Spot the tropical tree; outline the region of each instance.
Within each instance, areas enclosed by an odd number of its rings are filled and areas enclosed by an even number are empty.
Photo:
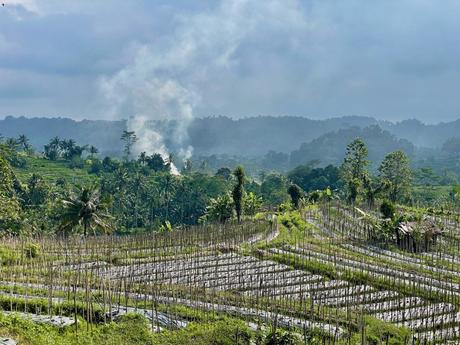
[[[143,167],[146,164],[147,160],[147,155],[145,151],[144,151],[140,153],[138,157],[138,163],[142,165]]]
[[[59,144],[61,152],[63,157],[67,160],[79,159],[83,153],[83,152],[87,150],[87,146],[81,146],[76,144],[75,140],[71,139],[64,139]]]
[[[297,209],[299,206],[300,201],[303,195],[303,192],[299,186],[295,184],[291,184],[288,189],[287,191],[291,198],[291,201],[294,207]]]
[[[44,146],[44,154],[46,158],[53,161],[58,159],[60,155],[60,141],[59,137],[53,137],[48,144]]]
[[[211,198],[209,204],[206,209],[205,219],[211,221],[217,221],[221,223],[224,223],[231,219],[233,215],[233,209],[234,207],[232,199],[229,193],[226,193],[216,198]]]
[[[243,168],[241,166],[237,166],[239,167],[236,167],[233,173],[236,179],[236,183],[233,189],[232,193],[233,201],[237,217],[238,223],[239,221],[240,223],[243,209],[244,182],[244,180],[245,174]]]
[[[220,168],[219,168],[215,175],[216,176],[222,177],[223,179],[228,180],[231,178],[232,173],[230,169],[226,167],[222,167]]]
[[[258,196],[253,192],[249,192],[248,194],[245,194],[244,203],[244,213],[250,216],[254,216],[261,208],[263,203],[262,197]]]
[[[91,145],[88,150],[88,151],[90,154],[91,158],[94,158],[97,154],[99,151],[95,146]]]
[[[168,167],[165,161],[159,153],[154,153],[154,154],[146,158],[147,166],[151,169],[157,172],[164,171],[168,170]]]
[[[412,185],[412,173],[408,156],[402,151],[395,151],[388,154],[384,159],[378,169],[379,173],[379,178],[381,182],[383,191],[392,202],[397,202],[407,196]]]
[[[27,190],[26,197],[24,198],[28,205],[34,206],[44,204],[46,201],[50,192],[50,188],[39,174],[33,173],[27,182]]]
[[[285,176],[281,174],[272,173],[265,176],[264,180],[260,187],[260,192],[263,199],[265,203],[271,206],[275,206],[289,201],[290,197],[287,191],[289,187],[289,182]]]
[[[63,208],[61,217],[62,221],[59,230],[67,234],[78,226],[82,226],[84,231],[84,235],[87,236],[89,230],[93,230],[98,229],[104,232],[110,232],[110,224],[111,216],[106,212],[106,208],[104,204],[101,200],[99,190],[94,187],[78,187],[77,191],[69,195],[66,199],[62,200]]]
[[[361,138],[357,138],[347,145],[347,151],[341,168],[342,172],[342,177],[346,185],[348,194],[348,200],[354,204],[358,196],[368,175],[367,166],[368,168],[369,163],[367,159],[368,154],[368,150],[364,142]]]
[[[369,208],[373,207],[375,203],[375,199],[382,189],[382,185],[376,178],[372,176],[366,175],[365,177],[364,175],[363,185],[364,193],[367,204]]]
[[[13,181],[14,177],[12,170],[7,161],[1,154],[0,157],[0,225],[0,231],[11,230],[17,227],[20,217],[20,211],[21,211],[19,202],[15,194]]]
[[[32,147],[29,142],[29,140],[26,135],[23,134],[18,137],[17,142],[18,145],[21,150],[28,153],[32,151]]]
[[[133,145],[138,141],[137,137],[134,131],[130,131],[124,130],[121,137],[121,140],[124,141],[124,151],[126,159],[129,160],[132,150]]]
[[[19,146],[17,140],[14,138],[7,138],[5,143],[7,147],[13,151],[15,151],[17,150]]]

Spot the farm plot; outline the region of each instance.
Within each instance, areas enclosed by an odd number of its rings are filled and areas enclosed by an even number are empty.
[[[409,328],[418,339],[433,341],[457,338],[455,328],[459,320],[457,299],[460,295],[460,280],[456,280],[456,265],[444,266],[440,260],[433,265],[421,255],[407,255],[368,245],[356,240],[348,242],[339,230],[328,230],[330,223],[312,216],[310,221],[322,226],[321,230],[306,234],[302,240],[294,245],[281,242],[278,227],[270,225],[221,226],[212,237],[206,233],[209,228],[147,236],[131,237],[107,237],[61,241],[43,239],[39,244],[41,255],[35,260],[20,254],[12,265],[0,267],[0,299],[5,297],[3,305],[19,312],[29,310],[34,303],[40,305],[39,312],[68,317],[78,308],[81,316],[88,320],[109,320],[128,312],[134,312],[146,316],[153,329],[185,327],[195,317],[189,310],[182,315],[177,312],[177,306],[213,313],[223,313],[242,318],[249,322],[259,322],[286,327],[293,327],[304,333],[315,328],[335,340],[359,331],[360,321],[366,314],[382,321]],[[19,253],[23,253],[24,244],[13,238],[8,244]],[[347,226],[362,224],[349,222]],[[353,217],[348,211],[346,218]]]
[[[356,285],[349,288],[336,288],[328,294],[323,294],[321,298],[314,301],[333,307],[341,308],[345,311],[351,309],[360,310],[381,320],[410,328],[416,337],[432,341],[438,339],[438,334],[454,334],[447,331],[443,333],[438,330],[447,329],[459,322],[459,316],[456,305],[449,303],[439,303],[431,302],[425,298],[404,295],[396,291],[389,290],[375,289],[371,286],[363,285]],[[386,266],[366,263],[370,260],[353,260],[339,251],[333,253],[315,251],[316,246],[309,246],[305,248],[290,246],[285,246],[281,248],[269,248],[266,252],[277,255],[283,255],[295,259],[299,266],[303,263],[314,262],[328,265],[340,275],[349,272],[366,273],[375,278],[385,279],[389,282],[393,281],[411,287],[417,282],[417,289],[423,289],[445,293],[448,297],[459,293],[457,284],[440,280],[425,277]],[[373,248],[367,249],[347,244],[342,246],[368,256],[377,251]],[[388,259],[402,260],[402,258],[395,254],[386,253]],[[407,262],[422,265],[419,261],[410,258]],[[302,292],[306,297],[315,298],[314,294]],[[456,273],[448,271],[452,274]]]
[[[152,329],[182,327],[187,323],[179,317],[172,318],[167,316],[170,309],[177,305],[213,312],[224,313],[253,321],[259,321],[285,327],[294,327],[304,332],[315,328],[333,338],[342,337],[346,333],[335,318],[332,323],[327,320],[331,313],[302,313],[290,310],[291,305],[278,301],[279,296],[268,293],[254,297],[246,292],[274,287],[298,286],[325,282],[324,277],[300,270],[294,270],[290,266],[238,253],[240,244],[249,245],[272,240],[278,235],[277,226],[262,226],[258,223],[254,225],[223,226],[211,236],[205,233],[210,228],[198,228],[196,234],[191,231],[174,232],[147,237],[108,237],[92,238],[86,241],[82,239],[51,240],[43,239],[38,243],[40,255],[36,260],[22,255],[25,244],[18,239],[6,239],[7,245],[20,255],[10,266],[0,266],[0,299],[4,308],[15,312],[34,310],[39,318],[46,312],[53,316],[65,317],[76,313],[91,322],[111,319],[128,312],[137,312],[151,321]]]

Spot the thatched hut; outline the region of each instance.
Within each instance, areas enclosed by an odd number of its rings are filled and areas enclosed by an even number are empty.
[[[440,226],[432,219],[425,218],[420,221],[406,221],[399,224],[396,230],[397,243],[401,249],[416,253],[418,252],[429,251],[436,242],[438,237],[442,235],[443,232]]]

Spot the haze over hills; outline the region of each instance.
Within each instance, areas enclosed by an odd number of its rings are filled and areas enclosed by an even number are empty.
[[[456,137],[460,130],[460,120],[432,125],[428,125],[416,120],[408,120],[395,123],[377,120],[371,117],[353,116],[336,117],[324,120],[313,120],[308,118],[288,116],[274,117],[264,116],[236,119],[220,116],[218,117],[195,118],[188,128],[186,144],[191,145],[195,156],[221,154],[251,157],[262,157],[271,151],[290,155],[290,165],[302,164],[311,159],[320,160],[322,164],[331,163],[336,164],[343,158],[345,144],[357,136],[363,137],[369,145],[371,158],[379,161],[386,152],[400,148],[413,156],[417,148],[439,149],[448,138]],[[126,121],[88,120],[77,121],[67,118],[30,118],[10,116],[0,120],[0,133],[5,137],[16,137],[23,133],[29,138],[32,145],[38,150],[42,150],[44,145],[54,136],[74,139],[77,143],[93,145],[99,148],[101,155],[121,155],[122,145],[120,138],[122,132],[126,127]],[[177,152],[178,148],[174,146],[173,134],[176,123],[172,121],[152,121],[145,124],[163,135],[166,146],[170,151]]]

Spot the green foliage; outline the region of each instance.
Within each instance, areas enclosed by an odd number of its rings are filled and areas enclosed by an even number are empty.
[[[126,159],[129,160],[131,155],[132,147],[137,141],[137,137],[134,131],[130,131],[124,130],[121,136],[121,139],[124,143],[124,151]]]
[[[63,205],[63,211],[61,217],[60,231],[62,231],[66,234],[75,229],[78,224],[83,227],[85,237],[88,233],[88,230],[100,229],[104,232],[110,232],[111,230],[110,223],[111,217],[107,214],[105,205],[101,200],[99,191],[94,187],[80,187],[78,191],[70,194],[67,198],[62,201]]]
[[[14,264],[18,259],[16,252],[9,247],[1,246],[0,247],[0,265],[7,266]]]
[[[329,165],[324,168],[313,168],[312,165],[301,165],[290,171],[287,175],[288,179],[300,187],[305,191],[308,192],[316,190],[323,190],[327,188],[335,189],[339,188],[340,184],[340,172],[338,168],[332,165]]]
[[[289,195],[287,191],[289,184],[287,179],[285,176],[278,174],[270,174],[265,177],[261,185],[260,191],[263,199],[268,205],[272,206],[276,206],[282,203],[286,202],[290,199]]]
[[[246,324],[242,321],[227,318],[223,320],[210,323],[204,323],[200,324],[196,323],[192,323],[186,328],[176,331],[169,331],[158,333],[153,336],[154,344],[163,345],[247,345],[251,344],[252,335]]]
[[[46,182],[39,174],[34,174],[27,180],[27,188],[23,196],[24,203],[28,206],[36,206],[44,204],[48,198],[50,190],[50,186]]]
[[[379,168],[379,176],[383,189],[383,193],[393,202],[400,201],[407,197],[411,188],[412,173],[410,168],[408,155],[401,151],[394,151],[396,152],[389,153],[382,162]]]
[[[29,243],[25,245],[24,249],[24,253],[26,257],[30,259],[37,258],[40,254],[40,246],[34,243]]]
[[[303,192],[300,187],[295,184],[291,184],[288,189],[287,191],[291,198],[291,201],[295,209],[299,208],[299,204],[301,199],[303,196]]]
[[[365,332],[364,333],[365,337],[364,342],[370,345],[376,345],[384,343],[394,345],[402,345],[407,343],[407,341],[410,337],[410,330],[390,324],[376,319],[371,317],[366,317],[363,321],[366,326]],[[363,343],[363,339],[361,339],[362,333],[358,332],[353,337],[351,340],[351,344],[356,344]]]
[[[223,168],[219,168],[215,175],[215,176],[219,176],[228,181],[231,177],[231,171],[230,169],[226,167],[221,167]]]
[[[264,345],[301,345],[302,343],[299,338],[294,335],[294,334],[290,332],[277,329],[278,330],[273,330],[268,334],[267,335],[264,340]]]
[[[155,341],[154,336],[149,330],[146,320],[142,317],[138,315],[127,315],[120,318],[119,322],[115,322],[105,325],[93,328],[91,332],[87,331],[85,325],[81,324],[78,332],[75,332],[74,327],[70,327],[60,330],[49,325],[37,324],[19,317],[0,315],[0,332],[4,335],[8,335],[25,345],[66,345],[89,344],[103,344],[114,345],[118,344],[135,345],[155,345],[160,343]]]
[[[384,200],[381,205],[380,208],[380,210],[382,214],[385,219],[394,219],[396,210],[394,204],[387,200]]]
[[[20,220],[20,205],[15,193],[13,181],[14,176],[11,168],[5,158],[0,155],[0,225],[0,230],[7,231],[16,231]]]
[[[244,191],[244,180],[245,176],[243,168],[239,165],[234,171],[233,173],[236,179],[236,183],[232,191],[232,196],[238,222],[240,223],[243,210],[243,205],[244,199],[243,201]]]
[[[411,155],[415,152],[415,148],[413,144],[406,140],[402,139],[398,139],[391,133],[376,125],[368,126],[360,124],[360,125],[339,129],[335,128],[328,131],[322,135],[318,133],[314,139],[301,145],[299,149],[291,152],[290,159],[291,166],[295,166],[315,160],[319,160],[323,166],[330,164],[336,165],[343,161],[344,155],[344,148],[351,142],[357,138],[362,138],[368,148],[369,160],[373,162],[380,162],[387,153],[396,150],[402,150]]]
[[[253,192],[248,192],[250,193],[244,194],[244,203],[243,201],[244,207],[244,213],[249,216],[253,216],[261,209],[263,202],[262,197],[258,196]]]
[[[218,197],[211,199],[209,204],[206,209],[206,213],[203,219],[205,221],[217,221],[221,223],[224,223],[231,219],[233,215],[233,210],[234,208],[233,201],[229,193],[226,193]]]
[[[368,150],[363,140],[358,138],[348,144],[344,161],[342,165],[342,176],[347,188],[349,202],[354,203],[362,189],[364,181],[368,175],[367,166],[368,168],[369,163],[367,159],[368,154]]]

